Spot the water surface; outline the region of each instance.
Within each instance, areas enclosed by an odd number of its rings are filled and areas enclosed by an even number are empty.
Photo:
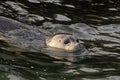
[[[73,64],[69,65],[64,64],[64,61],[59,61],[49,57],[49,56],[45,55],[40,52],[22,52],[22,53],[18,51],[14,48],[11,50],[7,50],[11,46],[10,45],[1,40],[0,43],[0,80],[120,80],[120,6],[116,3],[115,5],[111,5],[114,3],[105,4],[108,3],[104,1],[99,3],[95,2],[92,3],[91,0],[82,1],[74,0],[20,0],[1,0],[0,3],[0,15],[10,18],[14,19],[23,23],[37,27],[38,27],[43,30],[52,34],[60,32],[64,32],[71,33],[80,39],[82,44],[85,46],[88,51],[90,55],[91,56],[78,62]]]

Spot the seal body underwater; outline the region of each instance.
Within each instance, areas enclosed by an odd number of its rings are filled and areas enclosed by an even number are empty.
[[[49,37],[45,32],[38,28],[24,24],[15,20],[11,19],[1,16],[0,17],[0,33],[4,35],[5,36],[5,40],[16,46],[31,50],[37,50],[42,49],[48,47],[50,47],[56,49],[56,51],[60,49],[61,50],[67,51],[63,53],[54,52],[56,53],[51,52],[54,54],[48,53],[46,54],[56,58],[61,59],[61,57],[59,57],[62,55],[62,60],[64,57],[64,59],[68,57],[65,57],[66,54],[70,59],[67,60],[73,61],[74,60],[70,57],[75,56],[73,57],[77,56],[80,57],[81,55],[81,53],[83,53],[85,49],[71,34],[65,33],[61,33],[53,35]],[[76,52],[77,51],[81,51],[78,53],[76,53],[76,55],[72,52]],[[70,55],[69,57],[68,55],[70,54]],[[60,54],[60,56],[58,55]]]
[[[45,37],[45,34],[39,29],[37,29],[33,27],[22,23],[15,20],[0,16],[0,32],[4,35],[5,35],[6,40],[13,44],[13,45],[22,47],[23,48],[30,49],[34,49],[32,50],[40,48],[45,46],[45,39],[44,41]]]

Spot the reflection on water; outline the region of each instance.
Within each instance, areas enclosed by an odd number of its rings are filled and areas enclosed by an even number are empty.
[[[21,49],[17,47],[18,48],[7,49],[12,46],[6,43],[2,40],[0,42],[0,80],[81,80],[119,80],[120,78],[120,16],[119,11],[120,13],[120,8],[118,5],[120,2],[115,1],[115,5],[114,2],[109,2],[109,4],[105,4],[108,3],[102,0],[98,3],[94,1],[93,3],[89,0],[84,1],[72,0],[18,0],[13,1],[9,0],[1,0],[0,3],[0,15],[15,19],[16,20],[39,28],[51,34],[55,33],[64,32],[71,33],[76,37],[80,39],[82,44],[86,47],[89,53],[90,57],[89,57],[78,62],[67,65],[65,65],[69,63],[52,58],[47,55],[45,55],[40,52],[29,52],[25,51],[21,52],[20,53]]]

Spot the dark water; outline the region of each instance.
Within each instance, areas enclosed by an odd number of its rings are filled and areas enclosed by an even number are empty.
[[[120,80],[120,10],[119,1],[115,3],[111,1],[108,5],[108,2],[104,0],[99,1],[99,3],[94,0],[93,4],[92,2],[88,0],[84,1],[80,0],[16,0],[12,1],[8,0],[1,0],[0,3],[0,15],[5,16],[30,25],[41,28],[47,32],[53,33],[60,32],[65,32],[72,33],[80,39],[82,43],[86,48],[91,56],[88,58],[82,60],[77,63],[74,63],[70,65],[63,64],[63,62],[61,61],[56,63],[56,60],[53,59],[46,55],[41,54],[40,52],[36,53],[32,52],[21,52],[15,50],[19,48],[14,48],[10,50],[8,49],[10,45],[1,40],[0,43],[0,80]]]

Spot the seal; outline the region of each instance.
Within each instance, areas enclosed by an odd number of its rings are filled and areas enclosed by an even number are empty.
[[[55,50],[55,51],[50,52],[52,51],[51,50],[47,52],[43,52],[43,54],[46,54],[53,57],[54,58],[61,59],[65,59],[70,61],[74,61],[76,56],[80,58],[81,54],[85,52],[86,50],[79,42],[79,41],[70,34],[68,33],[59,33],[51,35],[47,35],[49,34],[45,31],[37,27],[32,26],[28,25],[25,24],[12,19],[1,16],[0,17],[0,36],[2,36],[2,38],[0,38],[0,39],[4,39],[4,41],[6,41],[8,43],[18,47],[22,48],[26,50],[33,51],[46,51],[48,47],[49,47]],[[62,52],[55,52],[60,50],[61,50],[65,51],[61,53]],[[78,53],[75,53],[76,52]]]
[[[77,51],[80,50],[80,46],[78,41],[73,37],[72,36],[71,34],[65,33],[58,33],[49,37],[41,30],[34,27],[30,26],[24,24],[11,19],[10,19],[0,16],[0,32],[6,34],[4,35],[8,37],[5,39],[7,39],[11,42],[15,44],[19,45],[25,48],[29,48],[31,47],[33,49],[38,48],[45,47],[45,45],[49,46],[49,47],[61,49],[71,52]]]

